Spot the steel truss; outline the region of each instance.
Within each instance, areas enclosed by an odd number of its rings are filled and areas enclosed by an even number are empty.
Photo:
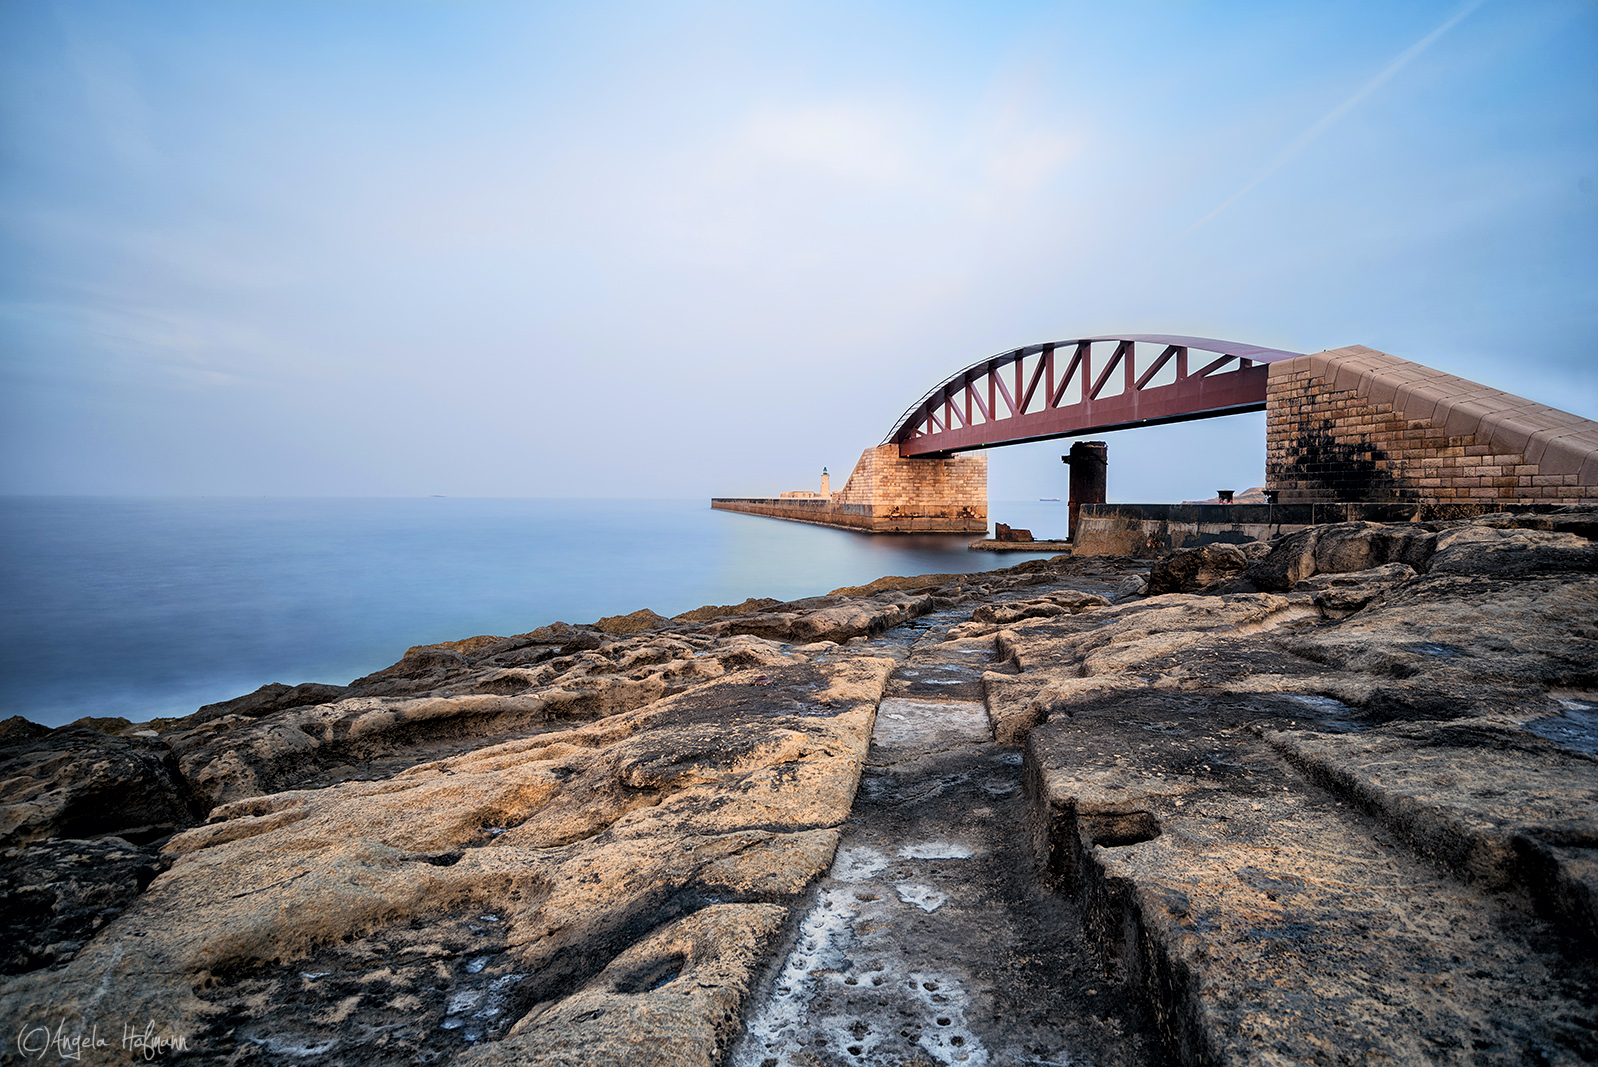
[[[929,392],[903,415],[885,441],[899,443],[901,457],[938,456],[991,446],[1091,434],[1265,409],[1267,364],[1301,354],[1222,340],[1182,336],[1132,335],[1048,342],[1001,353],[967,367]],[[1214,356],[1190,370],[1190,352]],[[1114,346],[1106,359],[1094,346]],[[1174,364],[1174,377],[1161,374]]]

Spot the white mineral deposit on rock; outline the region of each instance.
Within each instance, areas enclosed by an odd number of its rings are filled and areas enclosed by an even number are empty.
[[[928,841],[902,846],[897,853],[900,858],[909,859],[968,859],[974,854],[969,846],[952,842],[938,841]]]
[[[979,575],[893,579],[795,602],[751,601],[663,618],[651,612],[413,648],[395,665],[346,686],[275,685],[170,722],[87,721],[54,732],[17,718],[0,723],[0,1027],[15,1035],[41,1018],[158,1019],[191,1062],[528,1064],[790,1065],[1337,1062],[1346,1053],[1425,1063],[1497,1063],[1598,1061],[1598,848],[1598,511],[1573,508],[1468,521],[1333,524],[1250,545],[1175,551],[1142,576],[1131,560],[1057,558]]]
[[[894,888],[900,900],[929,913],[934,912],[948,900],[947,895],[930,886],[916,883],[895,883]]]

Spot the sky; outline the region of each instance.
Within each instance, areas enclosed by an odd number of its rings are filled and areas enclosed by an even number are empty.
[[[1033,3],[1024,2],[590,3],[7,3],[0,16],[0,493],[89,495],[703,497],[813,488],[824,465],[837,485],[910,403],[964,365],[1022,344],[1116,333],[1196,334],[1306,352],[1360,343],[1594,418],[1598,409],[1598,4],[1590,0]],[[1109,434],[1112,500],[1192,500],[1263,483],[1263,414]],[[1064,440],[990,451],[990,498],[1065,496]]]

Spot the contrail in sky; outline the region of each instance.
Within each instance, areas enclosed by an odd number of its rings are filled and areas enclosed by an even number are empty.
[[[1220,205],[1183,231],[1184,236],[1207,223],[1261,183],[1328,128],[1333,123],[1361,102],[1452,28],[1485,3],[1487,0],[1470,0],[1438,27],[1403,52],[1345,101],[1305,130],[1276,155],[1259,174]]]

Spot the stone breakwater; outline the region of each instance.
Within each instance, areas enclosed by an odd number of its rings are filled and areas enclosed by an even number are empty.
[[[900,456],[898,444],[888,443],[864,451],[842,490],[836,493],[756,498],[713,498],[711,508],[843,528],[862,529],[880,533],[984,533],[988,527],[986,454],[979,452],[951,456],[940,459],[907,459]]]
[[[1598,1059],[1598,512],[1572,510],[1444,523],[1342,523],[1251,544],[1178,551],[1154,563],[1061,557],[997,572],[891,579],[798,602],[751,601],[665,619],[650,612],[411,649],[396,665],[346,686],[272,686],[181,719],[140,724],[89,719],[53,732],[16,718],[0,726],[0,1018],[6,1063],[81,1050],[82,1062],[306,1063],[880,1064],[1583,1063]]]

